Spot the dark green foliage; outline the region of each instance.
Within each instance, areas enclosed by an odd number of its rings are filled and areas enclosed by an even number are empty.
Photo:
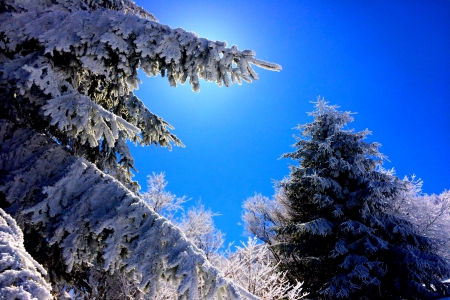
[[[282,269],[288,271],[291,278],[305,282],[305,286],[311,293],[311,298],[330,299],[342,298],[361,299],[432,299],[449,294],[449,289],[441,281],[450,274],[450,265],[437,255],[432,240],[418,234],[409,222],[392,214],[391,202],[405,187],[405,182],[394,176],[393,172],[381,168],[384,158],[378,150],[379,144],[364,141],[369,131],[355,132],[345,129],[345,125],[353,120],[349,112],[340,112],[319,98],[313,113],[314,121],[298,127],[304,138],[297,137],[296,150],[282,156],[298,161],[299,166],[291,166],[290,178],[281,182],[280,186],[285,195],[286,219],[275,226],[276,241],[272,243]]]

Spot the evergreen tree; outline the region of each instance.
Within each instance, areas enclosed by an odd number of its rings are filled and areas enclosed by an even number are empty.
[[[406,189],[404,182],[380,167],[385,158],[378,150],[379,144],[364,141],[369,131],[356,132],[346,129],[346,124],[353,120],[351,113],[337,111],[335,106],[330,106],[320,97],[313,112],[309,114],[314,117],[314,122],[298,126],[304,138],[297,137],[296,150],[282,156],[299,161],[299,166],[291,166],[290,177],[280,183],[281,189],[285,194],[284,202],[286,219],[274,228],[278,236],[273,246],[283,271],[288,271],[291,277],[304,282],[312,298],[331,299],[341,298],[362,299],[431,299],[448,294],[449,290],[441,281],[450,274],[450,266],[443,258],[439,257],[431,239],[420,234],[408,220],[393,213],[392,205],[396,197]]]
[[[258,79],[250,64],[273,70],[280,70],[281,66],[256,59],[253,50],[240,51],[235,45],[228,48],[226,42],[213,42],[181,29],[173,29],[159,23],[152,15],[128,0],[1,0],[0,5],[0,206],[17,221],[24,234],[25,247],[37,261],[47,269],[47,279],[52,282],[54,296],[63,297],[64,289],[80,290],[81,294],[91,293],[96,298],[123,298],[116,282],[125,282],[135,297],[153,298],[161,281],[172,280],[180,297],[195,299],[199,297],[197,287],[199,280],[205,282],[205,296],[227,295],[228,299],[251,297],[246,291],[220,275],[219,271],[210,265],[201,251],[167,220],[161,217],[136,195],[139,187],[132,179],[133,159],[126,144],[127,140],[144,145],[182,145],[181,141],[169,131],[172,127],[164,120],[151,112],[133,93],[139,82],[137,69],[142,69],[148,76],[165,75],[172,86],[189,81],[194,91],[199,91],[199,78],[225,85]]]

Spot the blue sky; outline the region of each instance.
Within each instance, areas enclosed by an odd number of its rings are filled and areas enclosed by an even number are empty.
[[[438,194],[450,186],[450,1],[239,1],[206,1],[140,0],[135,2],[155,15],[160,22],[174,28],[181,27],[213,40],[227,41],[229,46],[235,44],[241,49],[255,49],[258,58],[280,64],[284,69],[278,73],[255,68],[261,78],[253,83],[221,88],[212,83],[201,82],[200,93],[193,93],[188,85],[171,88],[166,78],[142,76],[143,83],[136,93],[151,111],[162,117],[176,128],[172,131],[185,143],[186,148],[175,147],[172,151],[158,147],[132,148],[139,173],[135,177],[145,190],[147,174],[164,171],[169,183],[167,189],[179,196],[185,195],[193,200],[186,205],[194,205],[199,198],[208,207],[222,215],[215,218],[216,226],[227,235],[226,242],[245,240],[241,225],[242,202],[256,192],[269,196],[273,194],[273,180],[279,180],[289,174],[288,165],[295,162],[278,158],[284,153],[292,151],[293,134],[300,133],[292,128],[312,120],[306,113],[313,110],[313,101],[320,95],[333,104],[357,113],[351,127],[358,131],[368,128],[374,133],[368,140],[382,143],[381,152],[391,160],[384,167],[395,169],[399,177],[415,174],[424,181],[424,192]]]

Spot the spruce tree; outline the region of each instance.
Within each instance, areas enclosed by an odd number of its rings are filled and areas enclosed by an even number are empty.
[[[314,112],[309,114],[314,117],[314,122],[298,126],[304,137],[297,137],[296,150],[282,156],[298,161],[299,165],[291,166],[290,177],[279,184],[285,194],[286,220],[276,225],[277,243],[272,243],[282,269],[289,272],[291,277],[304,282],[312,298],[325,299],[347,298],[356,299],[431,299],[448,294],[448,287],[441,282],[450,272],[449,264],[437,255],[431,239],[419,234],[413,225],[393,212],[391,203],[405,188],[405,184],[390,171],[384,170],[381,166],[385,158],[379,151],[379,144],[365,141],[369,131],[354,132],[345,126],[354,119],[349,112],[341,112],[319,97]]]
[[[173,281],[179,298],[223,297],[238,299],[250,294],[222,276],[218,270],[210,265],[205,256],[179,229],[153,210],[140,197],[138,184],[132,180],[133,159],[128,148],[127,140],[143,146],[153,144],[167,147],[183,144],[170,130],[170,124],[153,113],[132,93],[139,85],[138,69],[150,76],[166,76],[171,86],[188,82],[195,92],[199,91],[200,79],[227,86],[233,83],[250,82],[259,78],[251,65],[278,71],[281,66],[255,59],[255,51],[240,50],[234,45],[228,48],[226,42],[208,40],[179,28],[173,29],[157,22],[154,16],[129,0],[1,0],[0,5],[0,208],[13,217],[23,231],[25,248],[47,271],[46,279],[52,283],[54,297],[62,297],[69,290],[100,299],[153,298],[161,281]],[[198,282],[205,284],[204,295],[198,295]],[[6,283],[0,279],[0,288]]]

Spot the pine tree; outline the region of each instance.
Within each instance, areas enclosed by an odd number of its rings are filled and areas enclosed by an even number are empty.
[[[90,293],[98,298],[121,298],[122,293],[114,282],[125,282],[136,297],[152,298],[156,293],[160,281],[172,280],[178,288],[177,293],[182,298],[197,299],[197,281],[202,280],[206,286],[204,290],[208,297],[227,295],[228,299],[251,297],[246,291],[220,275],[219,271],[209,264],[203,254],[177,228],[156,213],[137,195],[139,187],[132,179],[133,159],[126,143],[127,139],[143,146],[154,144],[166,147],[183,143],[169,131],[172,127],[164,120],[150,111],[133,93],[140,83],[137,70],[141,69],[149,76],[166,75],[171,86],[189,81],[194,91],[199,91],[199,79],[226,85],[243,80],[249,82],[258,78],[250,64],[272,70],[280,70],[281,66],[256,59],[253,50],[240,51],[235,45],[229,48],[225,42],[213,42],[181,29],[174,29],[159,23],[152,15],[128,0],[5,0],[0,2],[0,206],[17,221],[24,234],[25,247],[38,262],[46,268],[56,296],[62,297],[64,289]]]
[[[280,267],[296,280],[304,281],[312,298],[329,299],[343,298],[360,299],[430,299],[449,294],[449,289],[441,281],[450,274],[450,266],[444,259],[438,256],[432,240],[420,234],[408,220],[393,213],[394,198],[406,189],[405,184],[390,171],[384,170],[381,166],[385,158],[378,150],[379,144],[364,141],[370,131],[354,132],[345,127],[353,119],[350,113],[337,111],[335,106],[330,106],[320,97],[316,104],[316,110],[309,115],[315,117],[313,122],[298,127],[304,137],[297,137],[296,150],[282,156],[298,161],[299,165],[291,166],[290,177],[279,184],[285,195],[286,220],[278,224],[274,229],[278,236],[272,247],[280,261]]]

